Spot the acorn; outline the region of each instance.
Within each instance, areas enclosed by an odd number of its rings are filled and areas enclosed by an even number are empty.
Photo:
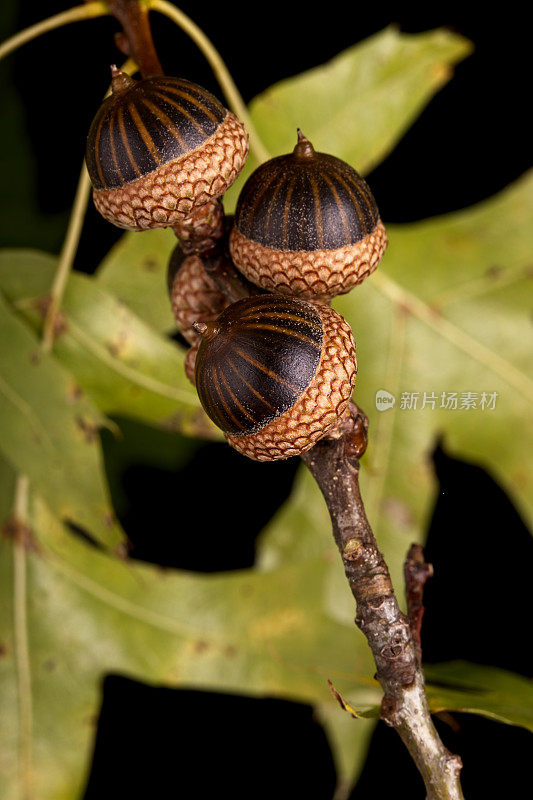
[[[202,259],[196,255],[183,256],[179,244],[173,252],[169,264],[169,276],[171,280],[169,288],[172,309],[176,323],[181,333],[190,344],[194,344],[200,337],[192,325],[196,322],[210,322],[216,319],[229,302],[204,269]]]
[[[92,123],[87,140],[86,163],[93,186],[93,198],[97,209],[106,219],[119,227],[134,230],[172,226],[187,218],[206,203],[223,195],[238,175],[248,154],[248,138],[242,123],[205,89],[187,80],[161,75],[135,80],[113,67],[112,94],[103,102]]]
[[[242,299],[227,307],[214,323],[197,323],[194,327],[203,337],[196,357],[195,374],[196,386],[203,408],[214,423],[224,431],[227,441],[242,454],[259,461],[283,459],[304,453],[334,428],[345,414],[354,388],[357,368],[354,339],[349,325],[336,311],[324,304],[314,304],[295,297],[267,294]]]
[[[374,198],[366,182],[350,165],[336,157],[315,151],[311,143],[298,130],[298,141],[292,153],[269,160],[256,169],[244,186],[239,197],[230,239],[230,251],[236,267],[251,281],[265,290],[320,300],[327,300],[336,295],[346,293],[375,270],[386,248],[387,236]]]

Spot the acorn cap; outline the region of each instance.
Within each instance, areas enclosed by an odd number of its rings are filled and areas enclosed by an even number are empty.
[[[119,227],[135,230],[174,225],[187,217],[206,202],[223,194],[235,180],[243,165],[248,151],[248,137],[240,121],[206,90],[187,80],[164,76],[135,80],[114,68],[112,84],[113,92],[102,104],[92,123],[87,140],[86,163],[93,186],[93,196],[96,207],[104,217]]]
[[[355,384],[356,370],[355,345],[350,327],[337,312],[326,306],[315,306],[298,298],[264,295],[244,299],[228,307],[214,323],[194,326],[203,337],[196,359],[196,386],[202,404],[209,417],[225,432],[228,442],[241,453],[255,460],[278,460],[303,453],[331,430],[345,413]]]
[[[184,362],[184,367],[185,373],[190,382],[195,386],[195,362],[199,347],[201,341],[199,336],[197,336],[197,340],[189,349],[186,354]]]
[[[266,290],[323,299],[348,291],[376,268],[386,247],[386,234],[373,196],[365,180],[347,163],[331,155],[316,152],[309,141],[298,130],[298,142],[292,153],[272,159],[259,167],[247,181],[239,197],[230,242],[230,250],[235,264],[248,279]]]
[[[178,245],[175,249],[170,260],[170,271],[172,271],[173,261],[180,261],[179,267],[175,273],[170,289],[170,298],[175,321],[181,333],[189,343],[193,344],[199,339],[199,335],[193,327],[193,322],[210,322],[215,320],[228,304],[228,300],[205,271],[201,258],[195,254],[180,258],[182,254]]]

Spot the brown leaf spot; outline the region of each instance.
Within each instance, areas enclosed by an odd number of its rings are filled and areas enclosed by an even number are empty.
[[[114,357],[118,359],[123,357],[128,341],[128,333],[123,330],[117,336],[114,340],[106,342],[106,347],[109,353]]]
[[[68,387],[67,392],[67,399],[69,403],[74,403],[83,397],[83,391],[79,385],[75,382],[71,382]]]
[[[6,657],[8,653],[8,649],[6,645],[2,642],[0,642],[0,658]]]
[[[54,340],[67,330],[67,322],[63,313],[59,309],[55,315],[53,333]],[[44,320],[47,316],[50,305],[51,299],[49,295],[35,299],[32,304],[35,309]]]
[[[97,439],[98,431],[98,425],[92,420],[85,419],[81,416],[77,416],[75,419],[75,424],[77,428],[81,433],[86,443],[91,444]]]
[[[0,535],[13,542],[22,545],[27,551],[40,552],[36,539],[30,527],[12,515],[5,522],[0,531]]]
[[[45,671],[50,672],[54,671],[57,665],[55,661],[51,658],[44,660],[43,667]]]
[[[63,313],[59,311],[56,316],[54,323],[53,338],[56,339],[68,330],[68,326],[66,319]]]
[[[130,560],[128,544],[123,542],[121,542],[115,547],[114,552],[117,558],[125,562],[129,562]],[[104,524],[108,527],[112,527],[114,523],[114,518],[112,514],[108,514],[105,518]]]
[[[50,296],[46,294],[46,296],[35,298],[32,303],[33,308],[44,318],[46,316],[50,303]]]
[[[104,514],[103,520],[104,524],[107,528],[112,528],[115,524],[115,517],[114,513],[110,510]]]
[[[485,276],[489,279],[495,280],[502,274],[503,268],[499,265],[492,265],[487,268],[485,272]]]
[[[158,270],[159,266],[157,260],[152,257],[148,256],[149,257],[144,258],[142,262],[142,268],[150,272],[154,272]]]
[[[198,654],[202,654],[207,652],[210,648],[210,646],[208,642],[204,640],[199,640],[193,643],[194,651]]]

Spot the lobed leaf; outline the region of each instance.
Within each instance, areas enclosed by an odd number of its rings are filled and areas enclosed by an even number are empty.
[[[419,223],[389,228],[390,245],[378,270],[351,294],[336,298],[334,305],[351,323],[356,339],[359,367],[354,400],[371,416],[369,447],[363,460],[362,489],[369,518],[391,569],[399,594],[402,586],[401,561],[411,541],[421,540],[432,505],[433,473],[430,456],[439,437],[458,458],[474,461],[490,469],[527,519],[533,519],[533,421],[529,412],[533,396],[533,384],[529,351],[531,271],[530,260],[533,243],[533,172],[495,198],[467,210]],[[394,405],[380,406],[375,397],[383,389],[395,399]],[[458,408],[445,408],[453,392]],[[407,408],[411,395],[416,395],[417,408]],[[520,431],[520,436],[509,436],[512,431]]]
[[[11,612],[0,621],[0,641],[4,647],[0,694],[6,725],[0,737],[3,757],[0,761],[0,798],[10,800],[27,787],[17,770],[17,752],[31,753],[31,767],[26,779],[39,788],[39,798],[78,797],[85,781],[99,703],[102,673],[117,672],[143,681],[260,695],[274,695],[320,704],[323,708],[334,704],[326,680],[329,676],[343,688],[360,686],[359,702],[378,697],[377,686],[371,678],[371,658],[366,647],[359,647],[352,631],[326,617],[314,588],[322,582],[326,561],[316,558],[266,574],[251,570],[208,576],[128,562],[106,555],[69,534],[35,494],[31,500],[29,522],[38,547],[21,550],[21,543],[0,536],[1,586],[7,609],[24,603],[23,630],[13,630]],[[15,701],[19,687],[29,693],[30,686],[20,686],[20,676],[24,674],[24,652],[15,646],[17,637],[27,639],[31,662],[31,721],[20,719],[21,710]],[[369,726],[361,725],[360,751],[364,752]],[[24,569],[26,591],[21,598],[20,573]],[[20,732],[31,740],[20,742]],[[12,565],[18,560],[18,578]]]
[[[74,272],[69,279],[62,306],[63,327],[54,345],[54,354],[72,374],[82,388],[106,414],[120,414],[137,418],[153,424],[160,424],[189,434],[210,437],[219,435],[202,411],[195,391],[183,372],[184,353],[182,349],[158,333],[89,277]],[[0,252],[0,288],[15,308],[24,314],[39,329],[42,322],[43,308],[56,265],[56,258],[33,251],[16,250]]]

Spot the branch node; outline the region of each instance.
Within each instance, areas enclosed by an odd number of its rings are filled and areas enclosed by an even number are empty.
[[[343,549],[342,554],[343,559],[350,561],[356,561],[359,557],[363,548],[363,544],[361,540],[357,538],[350,538],[345,544]]]

